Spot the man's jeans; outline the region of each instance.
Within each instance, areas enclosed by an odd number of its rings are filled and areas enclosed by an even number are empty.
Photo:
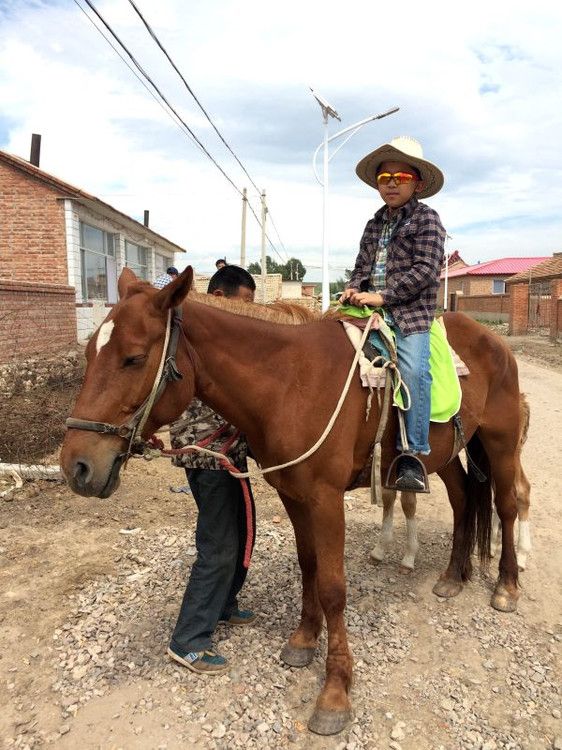
[[[416,333],[405,336],[401,333],[397,326],[394,326],[397,347],[398,365],[402,378],[409,390],[411,402],[410,409],[404,413],[408,448],[412,452],[426,455],[430,453],[429,439],[429,427],[431,407],[431,387],[432,379],[429,367],[430,345],[430,332]],[[399,432],[396,445],[399,451],[403,450]]]
[[[247,572],[243,565],[246,536],[246,522],[245,505],[240,481],[224,470],[193,469],[185,471],[198,509],[196,536],[197,557],[193,565],[171,641],[171,646],[188,652],[211,649],[211,638],[220,618],[228,618],[237,606],[237,596],[244,583]],[[252,497],[253,525],[255,539],[255,509]]]

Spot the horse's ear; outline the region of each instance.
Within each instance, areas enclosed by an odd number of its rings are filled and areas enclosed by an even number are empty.
[[[138,279],[134,272],[128,267],[124,267],[119,277],[118,282],[118,291],[120,299],[124,297],[126,293],[127,288],[133,283],[138,281]]]
[[[159,309],[163,311],[180,305],[187,295],[192,287],[193,277],[193,270],[191,266],[187,266],[178,277],[161,289],[157,293],[153,298],[154,305]]]

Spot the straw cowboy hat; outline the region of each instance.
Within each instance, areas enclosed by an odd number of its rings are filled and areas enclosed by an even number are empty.
[[[404,162],[419,170],[424,185],[422,190],[415,195],[419,198],[425,198],[436,194],[442,188],[444,181],[444,176],[439,168],[423,158],[423,152],[421,144],[416,139],[406,136],[401,136],[392,139],[389,144],[384,144],[367,155],[357,164],[356,173],[362,181],[373,187],[377,187],[376,175],[379,165],[383,162],[387,161]]]

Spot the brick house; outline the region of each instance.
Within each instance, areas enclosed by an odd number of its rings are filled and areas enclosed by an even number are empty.
[[[562,252],[557,252],[532,268],[527,272],[516,274],[507,281],[510,300],[509,331],[510,335],[519,335],[531,332],[547,332],[551,340],[555,342],[559,340],[562,329]]]
[[[472,312],[467,307],[466,297],[479,298],[483,301],[476,303],[474,299],[470,303],[472,307],[476,306],[473,312],[479,312],[494,314],[498,312],[507,316],[507,306],[505,311],[500,310],[499,298],[506,295],[506,281],[514,275],[520,272],[526,272],[530,268],[544,260],[544,256],[539,257],[509,257],[489,261],[470,266],[463,266],[450,268],[447,275],[447,288],[448,302],[447,306],[449,310],[461,309],[466,312]],[[441,274],[440,287],[438,293],[438,305],[443,307],[445,287],[445,269]],[[463,299],[462,305],[458,305],[461,294]],[[489,305],[483,298],[490,299]]]
[[[107,308],[117,300],[117,279],[123,267],[128,266],[140,277],[151,281],[173,263],[174,255],[185,250],[99,199],[19,158],[0,150],[0,364],[8,362],[16,349],[19,357],[57,351],[69,343],[86,340],[107,314]],[[39,330],[39,336],[28,336],[30,318]]]

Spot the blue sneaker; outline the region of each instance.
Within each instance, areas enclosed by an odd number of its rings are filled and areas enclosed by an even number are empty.
[[[226,659],[213,651],[209,650],[194,652],[186,652],[170,646],[167,650],[167,654],[171,659],[194,672],[202,674],[221,674],[229,670],[229,665]]]
[[[244,625],[252,623],[256,619],[257,615],[251,610],[241,610],[236,608],[231,612],[230,616],[222,616],[218,622],[233,625]]]

